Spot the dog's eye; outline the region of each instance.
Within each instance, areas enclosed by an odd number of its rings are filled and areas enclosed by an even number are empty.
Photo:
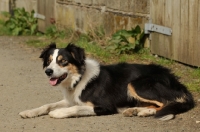
[[[61,60],[63,64],[65,62],[67,61],[64,59]]]
[[[68,61],[64,59],[62,59],[61,62],[62,65],[64,66],[68,65]]]

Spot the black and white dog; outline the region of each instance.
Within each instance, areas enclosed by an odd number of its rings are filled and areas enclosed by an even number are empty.
[[[179,82],[177,78],[171,73],[169,69],[157,65],[151,64],[150,65],[134,64],[121,63],[112,65],[101,65],[96,61],[85,57],[85,54],[83,49],[72,44],[70,44],[65,48],[58,49],[54,43],[45,48],[39,57],[43,59],[43,67],[46,68],[45,73],[50,79],[50,84],[54,86],[61,84],[65,96],[63,100],[55,103],[47,104],[38,108],[24,111],[18,114],[23,118],[29,118],[47,114],[54,118],[61,118],[85,116],[104,115],[114,114],[119,112],[121,108],[127,108],[121,113],[125,116],[140,116],[144,117],[153,115],[160,120],[168,120],[174,118],[175,114],[177,114],[188,111],[194,107],[194,101],[191,94],[184,85]]]

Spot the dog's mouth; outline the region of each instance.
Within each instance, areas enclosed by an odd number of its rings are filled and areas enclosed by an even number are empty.
[[[67,77],[67,73],[66,73],[61,76],[57,78],[54,77],[50,78],[50,84],[53,86],[55,86],[59,84]]]

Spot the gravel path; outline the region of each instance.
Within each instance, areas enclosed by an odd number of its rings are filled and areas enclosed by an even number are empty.
[[[84,117],[78,118],[54,119],[49,117],[48,115],[35,118],[27,119],[23,119],[17,114],[24,110],[33,108],[49,103],[58,101],[62,99],[62,94],[58,87],[51,87],[48,83],[47,77],[46,77],[42,68],[42,63],[39,57],[41,50],[28,47],[24,44],[26,40],[31,39],[27,37],[0,37],[0,131],[3,132],[71,132],[75,132],[79,131],[84,132],[121,132],[119,131],[128,132],[200,132],[200,123],[197,121],[200,121],[200,101],[197,101],[200,97],[198,93],[194,93],[195,95],[195,101],[197,102],[197,106],[192,110],[188,112],[183,114],[177,115],[175,119],[173,120],[163,122],[155,119],[152,117],[141,118],[139,117],[124,117],[120,114],[105,116]]]

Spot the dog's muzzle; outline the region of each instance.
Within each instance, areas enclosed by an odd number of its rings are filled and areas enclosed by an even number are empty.
[[[58,77],[52,77],[53,73],[53,70],[51,69],[46,69],[45,71],[46,75],[50,77],[50,84],[53,86],[55,86],[59,84],[66,78],[68,74],[66,73],[65,73],[62,75]]]

